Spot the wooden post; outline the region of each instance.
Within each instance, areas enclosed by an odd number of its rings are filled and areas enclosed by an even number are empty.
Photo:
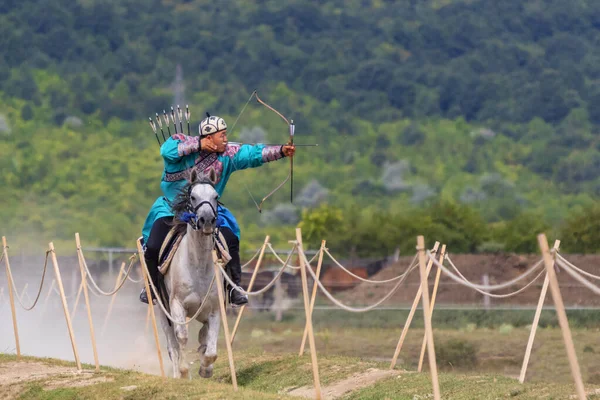
[[[437,269],[431,301],[431,315],[433,312],[436,298],[439,285],[439,281],[441,276],[441,269],[438,267]],[[424,334],[418,366],[418,372],[422,371],[423,362],[426,348],[426,335]],[[439,261],[440,264],[443,264],[445,255],[446,245],[442,245]]]
[[[406,336],[422,294],[422,289],[421,284],[418,289],[410,311],[404,326],[390,365],[390,369],[394,369]],[[433,262],[432,260],[429,260],[427,267],[426,275],[428,276],[432,266]],[[436,253],[440,243],[436,241],[433,248],[433,252]]]
[[[103,336],[106,330],[108,322],[109,321],[113,306],[116,299],[116,296],[118,292],[115,292],[111,297],[111,299],[107,313],[104,320],[101,332],[101,336]],[[123,274],[126,263],[122,262],[113,290],[116,290],[121,281],[121,278]]]
[[[276,313],[275,317],[275,321],[277,322],[281,322],[282,320],[282,314],[283,290],[282,286],[281,279],[278,279],[275,283],[274,303],[275,313]]]
[[[149,327],[150,322],[150,318],[151,310],[152,309],[148,308],[147,311],[145,327],[144,332],[147,332]]]
[[[7,248],[8,248],[6,238],[4,235],[2,238],[3,248],[8,286],[9,296],[13,325],[13,330],[15,338],[16,350],[18,360],[21,358],[20,345],[18,331],[16,316],[16,312],[15,308],[14,299],[13,287],[14,283],[10,266],[9,258]]]
[[[309,296],[307,280],[307,272],[305,268],[309,268],[305,262],[305,258],[302,241],[301,228],[296,228],[296,237],[300,262],[300,268],[304,303],[306,319],[306,324],[308,327],[308,336],[311,355],[311,361],[313,373],[313,377],[315,388],[315,398],[319,400],[322,398],[320,381],[318,367],[318,363],[312,323],[312,317],[309,308]]]
[[[27,292],[28,284],[27,282],[24,286],[20,295],[20,299],[22,303],[24,300],[25,295],[27,295],[28,298],[31,302],[31,299]]]
[[[234,391],[238,391],[237,379],[233,357],[231,341],[230,337],[226,312],[225,296],[223,292],[223,283],[221,277],[221,271],[219,267],[220,260],[218,258],[215,250],[213,250],[213,263],[218,295],[219,300],[222,323],[224,331],[225,339],[229,362],[230,370]]]
[[[434,398],[436,400],[440,400],[440,394],[436,361],[435,352],[431,322],[430,303],[426,269],[426,263],[425,244],[423,236],[417,236],[417,248],[419,255],[419,266],[421,279],[422,297],[422,305],[424,317],[425,331],[427,338],[427,348],[428,358],[432,381]]]
[[[490,296],[486,295],[483,295],[483,299],[484,307],[485,310],[489,310],[491,305],[491,300]],[[482,281],[483,285],[488,286],[489,286],[489,276],[486,272],[482,277]]]
[[[526,372],[528,365],[536,332],[538,326],[541,313],[546,296],[547,291],[549,284],[549,279],[547,274],[546,274],[540,295],[538,303],[532,324],[529,338],[519,379],[520,383],[524,383]],[[556,240],[553,248],[556,252],[559,250],[560,240]],[[555,261],[555,257],[553,257],[552,264],[554,265]]]
[[[152,322],[159,363],[162,377],[165,377],[164,367],[162,355],[157,328],[156,321],[156,317],[154,312],[154,308],[152,298],[152,292],[149,283],[150,278],[146,272],[146,267],[143,250],[141,243],[139,238],[137,244],[138,255],[140,260],[145,287],[148,298],[148,308]]]
[[[319,252],[318,262],[316,270],[316,279],[318,280],[320,276],[321,269],[323,258],[323,254],[325,249],[326,241],[322,239],[321,246]],[[312,320],[312,316],[314,308],[318,286],[317,281],[314,281],[312,291],[309,311]],[[299,352],[299,356],[303,356],[307,336],[308,334],[308,326],[309,325],[305,324],[305,328]]]
[[[83,288],[83,282],[82,282],[79,287],[77,293],[75,301],[72,312],[71,313],[72,319],[74,319],[75,315],[78,305]],[[78,252],[78,259],[79,257],[79,250]]]
[[[69,314],[67,301],[65,296],[64,289],[59,268],[54,247],[53,243],[49,242],[49,247],[54,268],[56,280],[58,286],[66,321],[69,334],[75,359],[77,365],[78,371],[81,371],[82,369],[77,348],[75,341],[74,332],[72,326],[71,319]]]
[[[54,279],[53,279],[50,287],[45,298],[44,303],[42,310],[42,314],[44,314],[47,307],[48,301],[50,296],[53,292],[55,289],[56,280]]]
[[[261,263],[263,258],[266,247],[269,242],[270,237],[267,235],[261,249],[257,263],[255,267],[248,286],[247,290],[249,293],[252,289]],[[235,323],[231,335],[231,343],[233,344],[237,330],[246,306],[244,304],[240,309]]]
[[[75,235],[78,258],[82,282],[81,283],[82,288],[83,286],[84,298],[87,309],[88,319],[93,352],[95,364],[95,371],[99,372],[100,370],[94,328],[88,292],[86,276],[87,276],[83,263],[84,260],[83,257],[80,240],[79,233],[76,233]]]
[[[561,329],[566,350],[570,365],[573,378],[575,383],[577,394],[580,400],[585,400],[586,396],[579,366],[566,314],[562,297],[556,276],[552,259],[545,234],[540,234],[538,237],[538,242],[544,261],[549,282],[550,289],[554,302],[556,311]]]

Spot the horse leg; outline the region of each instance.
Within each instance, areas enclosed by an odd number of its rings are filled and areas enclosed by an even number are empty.
[[[162,328],[166,338],[168,354],[173,366],[173,378],[179,378],[180,376],[178,363],[179,357],[179,349],[175,335],[174,330],[173,324],[169,325],[169,322],[165,314],[161,310],[160,315],[160,320]]]
[[[177,366],[182,378],[187,378],[189,369],[185,362],[185,351],[188,339],[188,326],[184,324],[174,324],[174,329],[175,335],[178,345],[178,355]],[[186,312],[184,308],[180,303],[180,302],[174,299],[171,303],[171,314],[174,320],[182,323],[186,323]],[[174,364],[177,361],[173,360]]]
[[[197,352],[198,350],[199,355],[200,365],[204,362],[204,358],[207,346],[206,345],[208,330],[208,322],[204,321],[201,328],[198,333],[198,340],[199,346]]]
[[[206,378],[211,378],[213,371],[213,365],[217,358],[217,342],[220,326],[220,316],[219,312],[213,312],[208,316],[208,320],[204,325],[202,329],[206,328],[206,332],[204,335],[205,342],[201,344],[199,350],[204,348],[204,353],[201,359],[199,373],[200,376]],[[199,338],[200,340],[200,333]]]

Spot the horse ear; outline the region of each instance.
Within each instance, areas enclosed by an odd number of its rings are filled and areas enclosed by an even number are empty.
[[[198,179],[198,174],[196,169],[194,168],[193,168],[190,175],[190,183],[195,183]]]
[[[214,168],[211,168],[209,172],[208,177],[210,181],[213,185],[216,185],[218,179],[217,174]]]

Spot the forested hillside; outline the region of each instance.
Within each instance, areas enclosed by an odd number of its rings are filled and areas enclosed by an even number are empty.
[[[456,251],[535,250],[534,234],[543,229],[563,236],[564,246],[575,251],[596,251],[594,233],[600,231],[592,217],[600,190],[600,142],[597,134],[600,122],[600,3],[593,1],[376,1],[255,1],[53,0],[44,2],[5,0],[0,3],[0,180],[3,198],[0,216],[1,235],[23,239],[67,240],[76,230],[97,245],[131,246],[158,191],[162,164],[155,139],[146,118],[173,105],[189,103],[194,127],[206,111],[225,117],[231,127],[254,88],[262,99],[296,121],[296,142],[320,144],[317,148],[299,148],[295,166],[295,203],[290,205],[288,188],[268,199],[260,216],[245,186],[258,201],[285,178],[290,164],[282,161],[257,170],[240,172],[233,178],[223,199],[242,223],[244,246],[252,247],[266,234],[285,240],[301,220],[312,244],[325,237],[342,252],[354,249],[360,254],[385,254],[398,245],[410,252],[416,232],[453,243]],[[253,101],[242,115],[229,140],[286,142],[288,130],[276,115]]]

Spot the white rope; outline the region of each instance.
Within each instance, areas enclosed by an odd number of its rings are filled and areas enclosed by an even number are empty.
[[[309,272],[313,279],[318,285],[321,291],[337,306],[347,311],[357,313],[366,312],[371,310],[377,307],[391,297],[395,293],[406,278],[410,272],[411,272],[416,268],[417,264],[416,262],[408,268],[406,272],[402,277],[391,290],[391,291],[378,301],[370,306],[362,308],[358,308],[349,306],[342,303],[333,296],[323,285],[312,270],[308,261],[303,253],[301,253],[301,257],[303,257],[305,261],[305,269]]]
[[[504,294],[494,294],[477,288],[471,287],[474,290],[480,293],[493,298],[507,298],[518,294],[524,291],[534,283],[544,274],[545,270],[543,268],[538,275],[534,279],[524,286],[516,291]],[[452,267],[463,280],[471,285],[476,286],[472,282],[467,279],[456,267],[455,265],[451,263]]]
[[[279,271],[274,277],[269,284],[268,284],[263,288],[257,291],[251,292],[246,291],[242,288],[234,283],[228,275],[221,265],[218,265],[219,268],[226,281],[227,281],[232,288],[247,296],[253,296],[262,294],[269,290],[275,283],[279,279],[286,267],[288,267],[287,263],[289,262],[294,251],[298,247],[295,244],[294,247],[288,256],[286,261]]]
[[[80,258],[87,274],[90,279],[88,280],[99,293],[104,296],[111,296],[120,290],[121,288],[127,280],[127,278],[131,272],[134,261],[137,256],[137,254],[132,255],[130,258],[130,264],[127,270],[126,275],[117,286],[114,290],[110,292],[106,292],[100,289],[90,272],[86,261],[81,248],[78,248],[78,255]]]
[[[285,265],[287,264],[289,260],[284,262],[279,256],[273,248],[271,244],[269,242],[268,246],[271,252],[276,258],[280,263],[281,265]],[[301,267],[297,266],[287,265],[288,268],[293,269],[298,269]],[[288,259],[290,258],[293,253],[296,247],[295,245],[294,247],[288,255]]]
[[[337,261],[330,253],[328,248],[325,248],[324,251],[336,265],[346,272],[346,273],[359,280],[368,283],[379,284],[392,282],[402,278],[406,274],[408,273],[408,269],[402,274],[393,278],[388,279],[379,281],[377,280],[371,280],[363,278],[353,273]],[[417,258],[418,254],[415,254],[414,259],[409,263],[409,268],[414,264]]]
[[[19,295],[13,279],[11,279],[11,284],[19,304],[25,311],[29,311],[33,309],[36,305],[40,297],[42,290],[46,272],[47,268],[48,256],[52,250],[48,250],[46,253],[44,266],[41,280],[39,288],[38,293],[33,303],[29,308],[22,303],[22,299]],[[2,257],[0,261],[1,262],[5,254],[3,250]],[[11,276],[12,278],[12,271]]]
[[[557,257],[560,259],[570,267],[575,270],[579,272],[579,273],[587,276],[593,279],[600,280],[600,276],[592,274],[577,267],[573,264],[571,263],[561,255],[558,253],[556,253]]]
[[[571,268],[571,266],[564,262],[562,258],[558,258],[555,262],[562,266],[565,271],[575,279],[581,283],[596,294],[600,295],[600,288],[589,281],[579,274],[575,269]]]
[[[243,269],[250,265],[259,254],[263,247],[264,246],[262,246],[258,248],[258,249],[251,259],[246,263],[241,266],[241,269]]]
[[[137,284],[138,284],[142,282],[143,282],[143,277],[142,277],[137,280],[134,279],[127,275],[127,279],[131,282]],[[123,269],[122,269],[123,271],[125,270]]]
[[[458,276],[441,264],[435,259],[429,251],[427,251],[427,256],[433,261],[436,266],[446,273],[449,277],[457,282],[473,289],[478,289],[492,291],[503,289],[509,287],[522,280],[537,270],[543,264],[543,259],[541,259],[532,267],[524,273],[509,281],[496,285],[479,285],[468,281],[462,275]],[[458,270],[448,255],[447,254],[446,259],[455,270]]]

